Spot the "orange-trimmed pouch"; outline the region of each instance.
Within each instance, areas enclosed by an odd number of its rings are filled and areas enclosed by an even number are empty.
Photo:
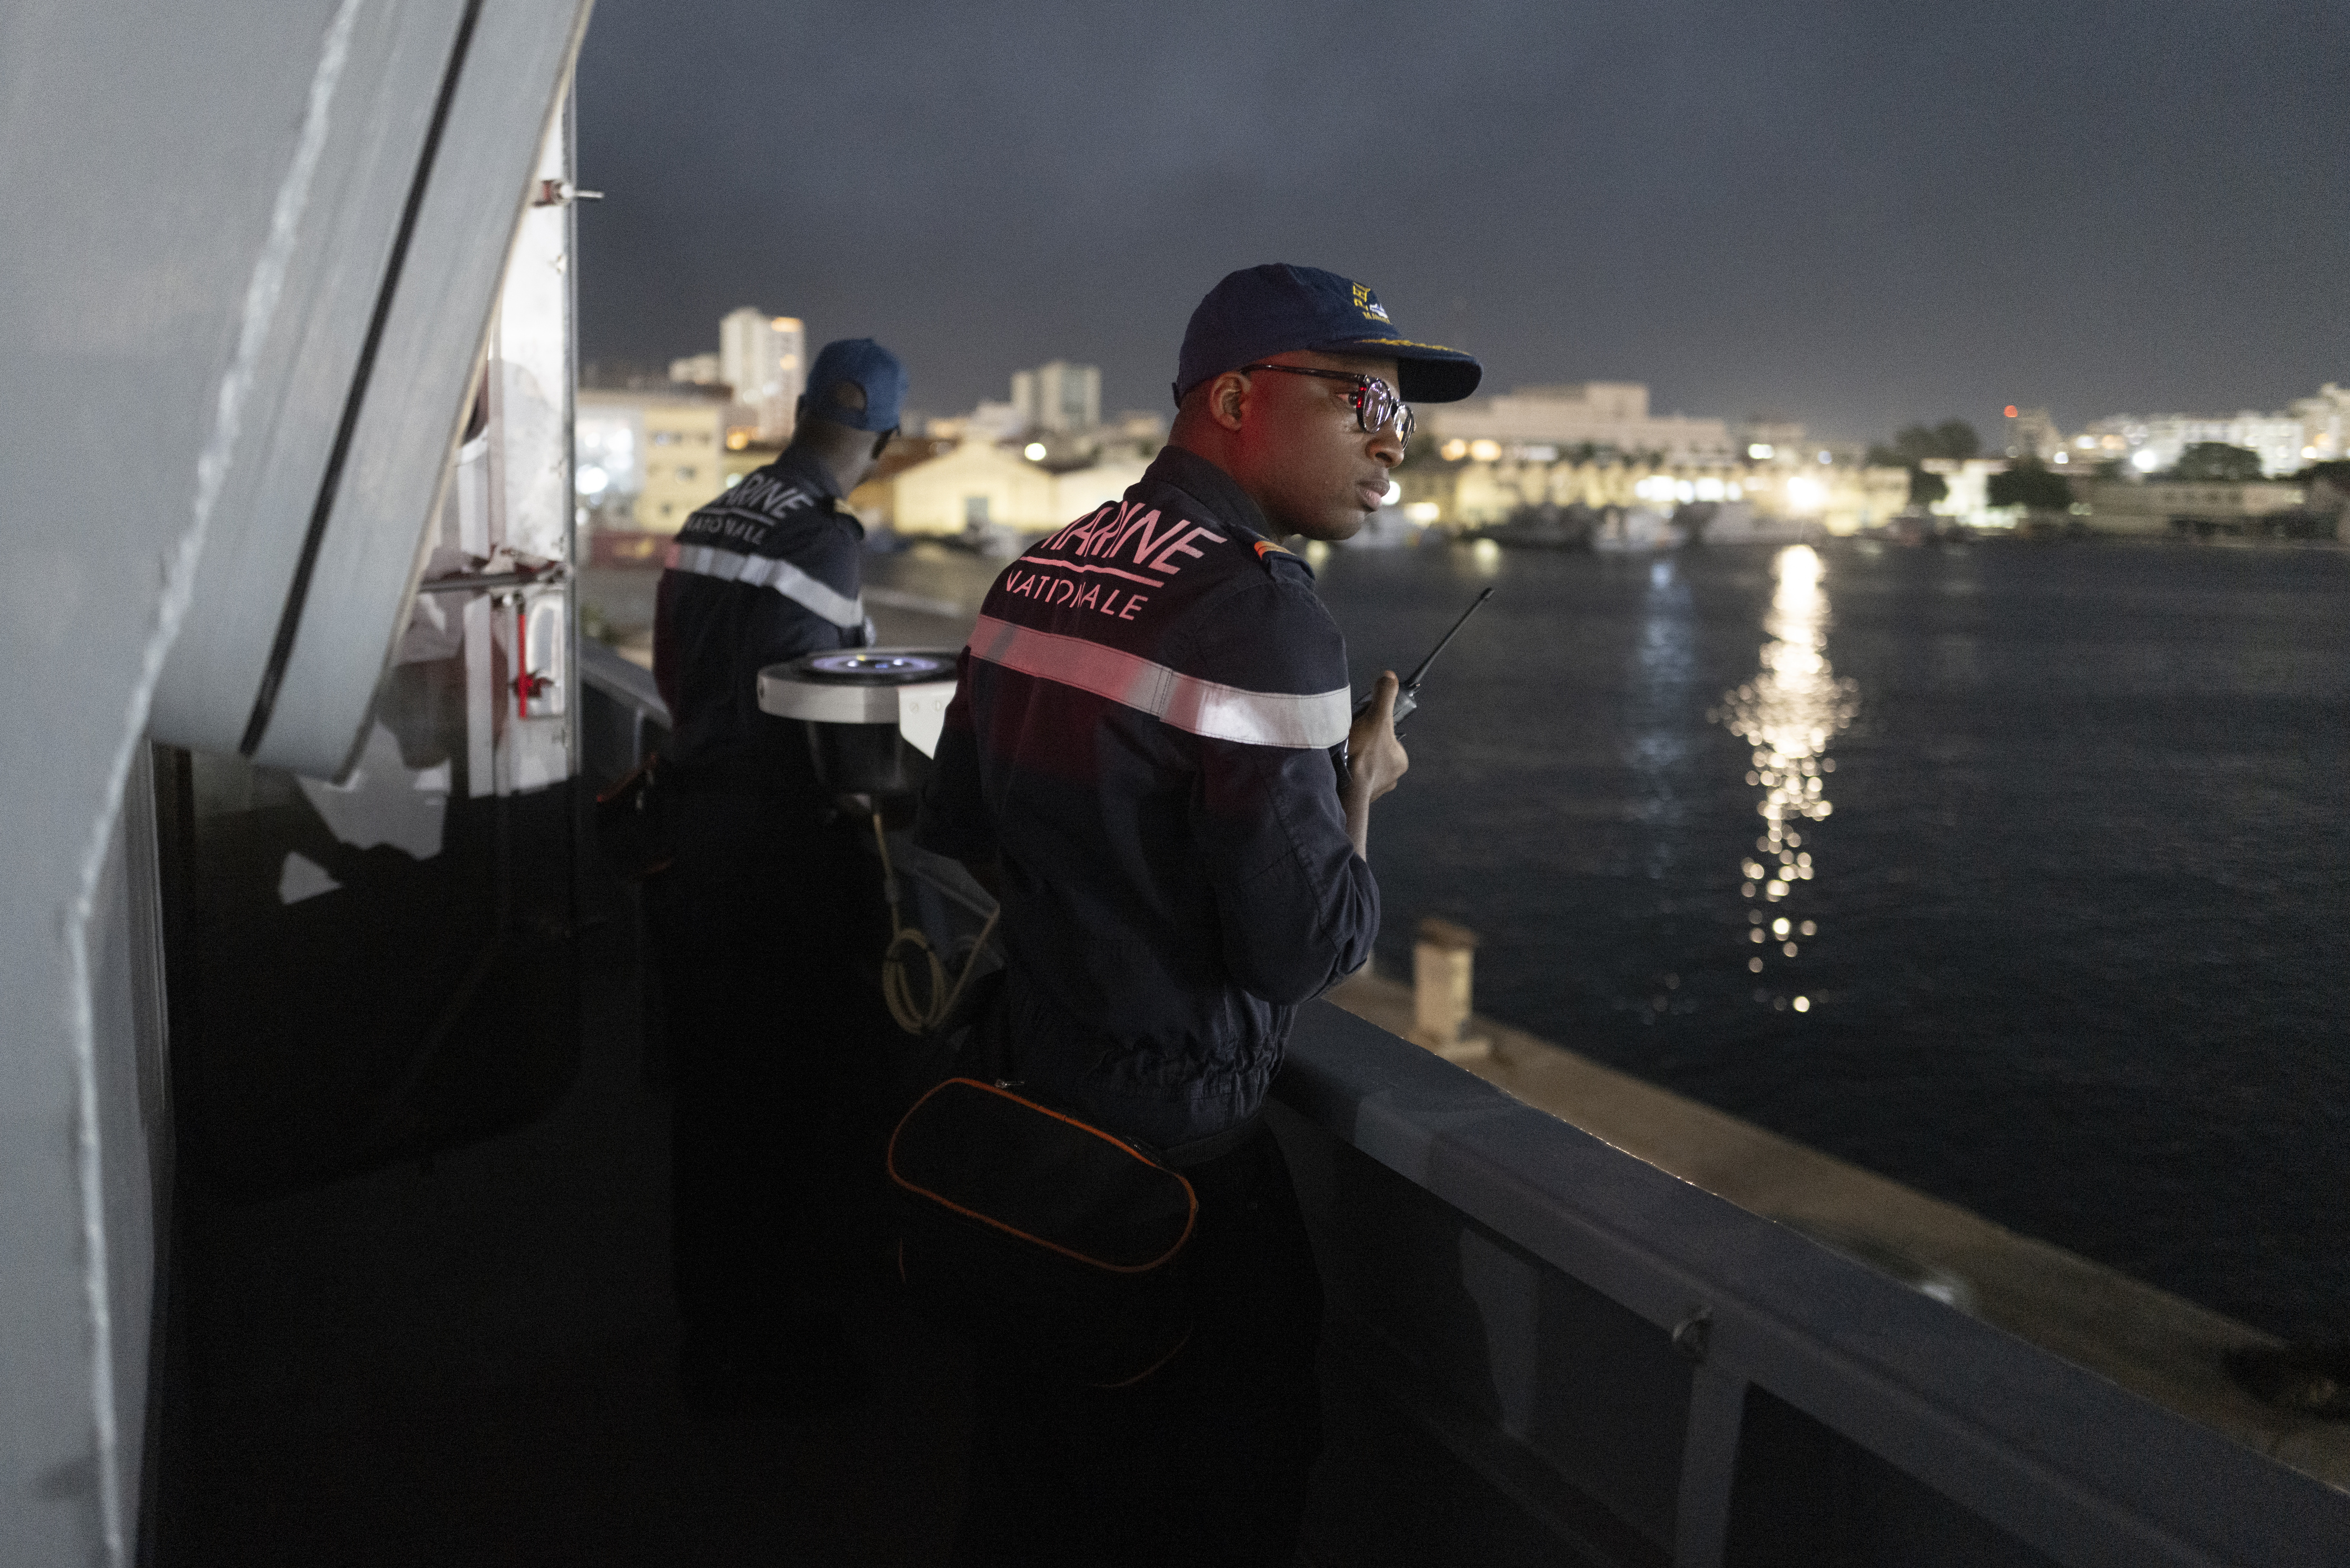
[[[1045,1376],[1101,1386],[1138,1384],[1174,1358],[1191,1334],[1193,1312],[1181,1265],[1198,1218],[1198,1199],[1191,1183],[1148,1151],[1070,1115],[974,1078],[955,1077],[932,1086],[901,1118],[889,1143],[887,1167],[897,1201],[899,1273],[926,1312],[988,1354],[1017,1360]]]

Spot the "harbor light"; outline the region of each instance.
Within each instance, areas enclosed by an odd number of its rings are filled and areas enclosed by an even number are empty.
[[[2151,473],[2159,464],[2159,460],[2155,452],[2147,448],[2142,448],[2131,457],[2132,465],[2142,472]]]
[[[1031,462],[1042,462],[1047,454],[1047,447],[1042,441],[1033,441],[1026,444],[1023,450],[1024,456]]]
[[[1794,1011],[1800,1012],[1807,1012],[1810,1008],[1810,1002],[1807,996],[1798,995],[1793,999],[1792,1005]]]

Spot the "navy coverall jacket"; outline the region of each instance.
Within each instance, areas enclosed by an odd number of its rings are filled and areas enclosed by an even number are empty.
[[[837,492],[828,470],[812,457],[790,450],[692,514],[679,535],[657,594],[654,672],[673,722],[663,757],[684,773],[763,790],[814,786],[806,743],[797,726],[764,713],[756,705],[756,678],[761,668],[813,652],[868,644],[872,638],[860,594],[862,525],[835,505]]]
[[[926,847],[967,859],[1000,853],[1003,879],[1006,1036],[1014,1075],[1025,1085],[1126,1135],[1167,1146],[1216,1134],[1254,1114],[1278,1065],[1295,1008],[1367,961],[1379,919],[1377,884],[1347,838],[1328,749],[1347,735],[1351,711],[1344,643],[1303,561],[1269,539],[1264,514],[1227,473],[1202,458],[1170,446],[1128,493],[1033,546],[995,580],[965,651],[916,836]]]

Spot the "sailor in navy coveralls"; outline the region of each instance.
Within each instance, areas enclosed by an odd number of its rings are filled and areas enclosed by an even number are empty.
[[[691,1404],[709,1413],[808,1410],[854,1396],[862,1378],[845,1332],[827,1301],[827,1286],[847,1273],[858,1179],[876,1165],[887,1089],[881,1052],[894,1034],[875,984],[863,981],[889,936],[878,876],[863,856],[858,822],[839,817],[816,778],[804,732],[756,707],[756,673],[767,664],[873,640],[861,599],[862,525],[837,502],[867,474],[897,425],[907,378],[896,358],[868,338],[829,343],[815,359],[791,446],[692,514],[680,534],[658,590],[654,670],[673,722],[657,773],[677,858],[648,888],[674,1076],[672,1270],[685,1331],[680,1374]]]
[[[1320,1317],[1320,1285],[1279,1147],[1257,1119],[1297,1008],[1368,961],[1378,923],[1378,892],[1367,860],[1369,808],[1408,765],[1392,731],[1395,677],[1383,674],[1366,716],[1354,720],[1344,640],[1284,536],[1346,539],[1381,504],[1410,430],[1408,400],[1464,398],[1481,373],[1469,355],[1403,338],[1367,287],[1318,269],[1274,265],[1231,274],[1194,312],[1180,355],[1171,441],[1134,489],[1031,547],[996,580],[969,640],[917,835],[1000,889],[1007,974],[980,1033],[1003,1054],[1003,1075],[1116,1133],[1163,1149],[1198,1189],[1201,1208],[1187,1266],[1201,1293],[1199,1328],[1168,1366],[1128,1389],[1058,1386],[982,1366],[961,1563],[1288,1563],[1320,1429],[1312,1362]],[[1343,788],[1330,753],[1344,742],[1352,765]]]

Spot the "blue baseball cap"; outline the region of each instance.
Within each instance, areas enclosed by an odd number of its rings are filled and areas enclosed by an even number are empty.
[[[905,369],[896,356],[868,337],[831,341],[819,351],[808,374],[799,415],[868,431],[891,431],[898,427],[909,381]],[[843,380],[854,383],[864,390],[866,405],[862,411],[831,401],[831,389]]]
[[[1481,362],[1464,351],[1409,339],[1399,333],[1369,287],[1323,269],[1273,264],[1232,272],[1207,294],[1191,317],[1180,350],[1174,392],[1179,408],[1186,392],[1211,378],[1282,352],[1302,350],[1395,358],[1399,364],[1399,393],[1407,402],[1445,402],[1467,398],[1482,377]]]

